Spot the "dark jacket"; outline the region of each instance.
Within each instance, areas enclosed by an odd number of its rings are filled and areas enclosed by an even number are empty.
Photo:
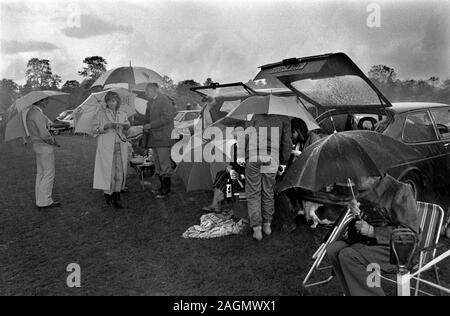
[[[153,147],[171,147],[174,142],[171,137],[174,126],[174,120],[175,110],[171,101],[165,94],[158,93],[158,95],[147,103],[147,109],[145,115],[144,125],[147,124],[151,124],[151,129],[143,134],[143,138],[142,142],[143,146],[148,148]]]
[[[361,210],[370,217],[375,217],[382,218],[381,225],[374,225],[375,237],[378,244],[389,245],[392,231],[396,228],[401,227],[410,229],[420,236],[419,228],[420,226],[417,205],[410,186],[398,181],[390,176],[386,176],[371,190],[360,194],[359,199],[361,202]],[[364,208],[365,201],[377,206],[376,207],[376,214],[370,214],[370,210]]]
[[[278,115],[256,115],[247,127],[255,127],[257,136],[254,138],[251,134],[246,137],[245,154],[246,161],[248,161],[250,157],[254,157],[266,152],[270,155],[273,151],[279,151],[279,161],[281,165],[286,165],[289,160],[292,148],[291,122],[287,117]],[[271,138],[271,128],[277,128],[279,139],[275,140]],[[260,134],[260,128],[267,128],[267,135]],[[267,140],[260,140],[262,136],[267,136]],[[238,156],[242,156],[241,152],[238,147]],[[238,145],[242,147],[242,144]]]

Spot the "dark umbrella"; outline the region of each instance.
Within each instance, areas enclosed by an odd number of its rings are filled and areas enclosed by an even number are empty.
[[[367,176],[381,176],[389,169],[397,165],[424,158],[423,156],[410,147],[388,136],[370,131],[348,131],[334,134],[318,141],[304,151],[287,172],[278,190],[283,191],[290,188],[301,188],[315,192],[320,190],[331,184],[337,183],[351,179],[355,179]]]

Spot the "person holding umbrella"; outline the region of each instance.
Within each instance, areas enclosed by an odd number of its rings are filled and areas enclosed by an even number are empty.
[[[104,191],[105,200],[107,205],[111,205],[117,208],[124,208],[121,202],[120,193],[125,185],[127,170],[128,147],[124,133],[130,126],[127,113],[121,110],[120,107],[122,102],[120,97],[116,92],[108,91],[105,96],[106,109],[101,105],[95,112],[92,123],[92,132],[97,138],[97,147],[94,176],[94,189],[98,189]]]
[[[144,124],[143,146],[147,148],[152,148],[155,165],[155,172],[159,177],[161,186],[157,191],[157,199],[165,199],[171,191],[171,177],[173,172],[172,168],[171,153],[171,148],[173,144],[172,136],[172,132],[174,128],[174,118],[175,110],[173,104],[167,96],[161,93],[157,83],[148,83],[145,90],[148,100]]]
[[[356,180],[356,186],[360,193],[359,198],[360,204],[355,201],[349,206],[356,217],[354,225],[350,225],[348,239],[344,241],[336,241],[328,246],[327,253],[344,292],[348,296],[381,296],[385,294],[381,287],[368,287],[367,282],[367,266],[372,263],[378,264],[384,272],[390,272],[395,271],[395,267],[390,262],[390,241],[393,230],[400,227],[409,229],[418,236],[420,227],[417,206],[410,186],[400,182],[390,176],[380,177],[362,177]]]
[[[50,133],[48,129],[48,124],[50,120],[43,112],[49,101],[47,97],[34,103],[29,110],[26,116],[26,123],[33,149],[36,154],[37,173],[35,186],[36,206],[40,209],[47,209],[61,206],[61,203],[52,199],[52,194],[55,175],[55,149],[58,145],[55,139]]]

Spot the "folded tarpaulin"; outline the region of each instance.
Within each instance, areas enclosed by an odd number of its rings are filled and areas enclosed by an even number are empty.
[[[248,226],[248,224],[243,218],[239,222],[235,222],[232,218],[232,212],[224,212],[220,214],[211,213],[201,216],[200,225],[195,225],[189,228],[182,236],[186,239],[209,239],[222,237],[232,235],[242,234]]]

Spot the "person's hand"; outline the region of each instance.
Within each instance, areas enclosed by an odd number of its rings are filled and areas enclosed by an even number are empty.
[[[233,169],[229,171],[230,177],[232,180],[237,180],[239,178],[239,174],[234,170]]]
[[[115,123],[110,122],[105,124],[103,129],[105,130],[110,129],[114,129],[116,125]]]
[[[351,210],[353,214],[353,215],[358,216],[362,215],[361,214],[361,210],[359,209],[360,203],[354,200],[349,204],[350,211]]]
[[[148,131],[151,129],[151,124],[146,124],[143,126],[143,130],[147,132]]]
[[[296,157],[299,157],[302,153],[302,151],[298,150],[292,150],[291,153],[292,154]]]
[[[286,165],[280,165],[279,170],[279,172],[278,172],[280,176],[284,174],[286,170]]]
[[[357,231],[357,232],[364,236],[371,237],[375,236],[374,235],[374,228],[365,221],[364,220],[360,220],[355,222],[355,227]]]
[[[237,158],[237,161],[236,162],[239,166],[244,167],[245,165],[245,158]]]

